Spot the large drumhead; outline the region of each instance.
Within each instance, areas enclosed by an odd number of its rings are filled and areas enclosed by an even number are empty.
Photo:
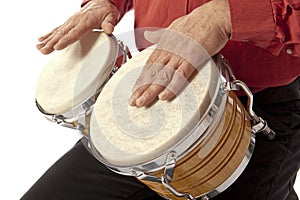
[[[192,130],[205,114],[209,107],[215,91],[217,87],[217,76],[216,69],[212,61],[205,63],[201,71],[196,74],[186,88],[173,100],[169,102],[163,101],[156,101],[150,108],[138,108],[129,106],[128,101],[132,91],[135,82],[153,49],[149,48],[139,53],[126,63],[122,67],[107,83],[98,98],[93,111],[91,119],[90,134],[90,140],[93,147],[105,162],[111,165],[122,166],[132,166],[150,161],[161,155],[184,138]]]
[[[90,97],[103,83],[109,75],[117,55],[117,45],[115,39],[102,32],[95,31],[85,35],[82,39],[72,44],[65,49],[57,52],[51,60],[47,64],[42,71],[38,80],[36,90],[36,99],[39,105],[46,113],[53,114],[61,114],[66,112],[79,105]]]

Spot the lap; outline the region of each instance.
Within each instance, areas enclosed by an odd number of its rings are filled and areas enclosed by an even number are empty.
[[[20,200],[35,200],[39,199],[48,200],[63,200],[67,199],[78,200],[124,200],[159,199],[160,197],[158,196],[139,181],[132,177],[123,176],[115,173],[108,169],[94,158],[86,149],[82,142],[78,142],[73,148],[62,157],[50,168],[45,173],[29,190]]]

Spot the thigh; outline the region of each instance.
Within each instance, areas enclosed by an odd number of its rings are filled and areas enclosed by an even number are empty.
[[[82,142],[78,142],[75,146],[54,164],[30,189],[20,200],[34,200],[38,199],[49,200],[64,200],[68,199],[77,200],[100,200],[98,199],[107,200],[142,200],[159,199],[161,198],[135,178],[119,175],[108,169],[94,158],[86,149]]]
[[[255,112],[267,121],[269,125],[276,133],[276,138],[271,141],[266,139],[263,135],[258,133],[256,137],[256,144],[254,152],[250,161],[244,172],[242,174],[232,186],[213,199],[216,200],[223,200],[227,199],[234,200],[262,200],[297,200],[298,198],[293,188],[293,185],[299,168],[300,158],[300,113],[299,100],[279,104],[267,105],[255,107]]]

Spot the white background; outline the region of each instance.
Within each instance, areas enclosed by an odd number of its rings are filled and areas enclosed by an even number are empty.
[[[0,99],[1,107],[1,124],[2,128],[1,135],[0,156],[0,199],[11,200],[19,199],[42,174],[53,163],[62,155],[73,146],[75,142],[79,139],[79,135],[74,131],[52,124],[45,119],[37,110],[34,103],[35,84],[41,70],[49,59],[51,59],[51,55],[47,56],[43,55],[37,51],[35,47],[38,37],[51,30],[65,21],[70,16],[79,9],[81,0],[15,0],[13,1],[1,1],[1,8],[0,17],[1,33],[0,41],[1,49],[0,87],[1,95]],[[120,33],[132,29],[133,25],[133,17],[132,12],[121,22],[117,28],[116,33]],[[297,184],[297,190],[300,190]]]

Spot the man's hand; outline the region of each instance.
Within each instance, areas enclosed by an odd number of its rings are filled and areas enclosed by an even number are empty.
[[[145,32],[145,38],[153,43],[157,43],[157,47],[149,58],[134,88],[133,93],[129,100],[129,105],[140,107],[145,106],[149,106],[157,97],[161,100],[170,100],[175,97],[180,90],[188,81],[193,72],[211,56],[220,51],[225,45],[229,39],[231,29],[230,14],[227,0],[213,0],[196,9],[188,15],[179,18],[172,23],[167,29],[154,32],[153,33]]]
[[[115,26],[119,20],[120,14],[118,10],[115,5],[108,0],[93,0],[88,3],[76,13],[68,19],[65,23],[51,31],[51,32],[39,38],[39,42],[40,42],[37,46],[38,50],[45,54],[49,54],[55,50],[59,50],[63,49],[73,42],[77,41],[80,37],[94,29],[103,29],[104,33],[111,34],[113,31]]]

